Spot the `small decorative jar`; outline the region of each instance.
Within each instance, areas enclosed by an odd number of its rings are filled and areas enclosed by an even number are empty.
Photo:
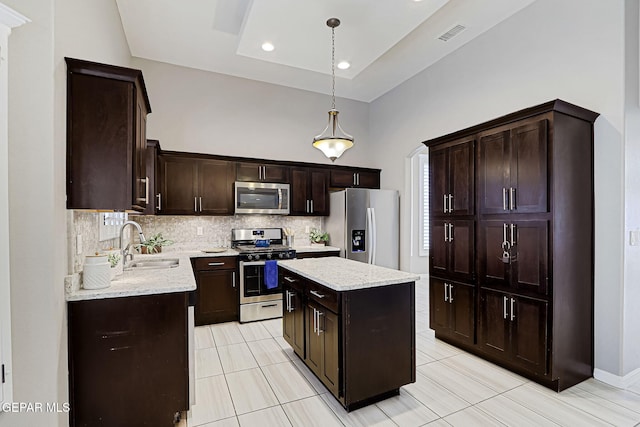
[[[109,287],[111,279],[111,267],[106,254],[96,254],[98,255],[86,256],[83,270],[83,289],[100,289]]]

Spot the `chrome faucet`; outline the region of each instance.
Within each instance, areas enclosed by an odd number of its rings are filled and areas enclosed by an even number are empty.
[[[133,225],[137,229],[140,239],[140,243],[144,243],[146,240],[141,227],[137,222],[133,221],[125,221],[121,227],[120,232],[120,246],[122,253],[123,261],[123,265],[126,265],[127,259],[130,255],[130,259],[133,260],[133,254],[129,252],[130,243],[125,247],[123,249],[123,231],[127,225]]]

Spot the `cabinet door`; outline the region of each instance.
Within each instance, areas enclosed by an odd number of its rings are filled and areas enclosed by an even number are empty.
[[[460,279],[473,279],[475,270],[474,259],[475,237],[475,229],[473,220],[442,220],[432,219],[430,255],[430,269],[431,274],[442,274],[451,275]]]
[[[159,142],[156,140],[147,140],[146,153],[146,175],[149,180],[149,199],[144,212],[145,215],[156,215],[160,199],[158,195],[159,185],[156,177],[159,175],[159,168],[157,162]]]
[[[469,344],[475,344],[475,286],[453,282],[449,284],[449,304],[451,308],[450,319],[450,325],[451,337],[455,340]]]
[[[324,307],[319,315],[320,325],[320,337],[322,341],[322,357],[321,380],[334,396],[338,396],[339,386],[339,327],[338,316]]]
[[[308,192],[309,186],[309,181],[308,170],[305,168],[291,168],[291,176],[290,215],[305,215],[308,213],[309,205],[309,196]]]
[[[514,295],[513,302],[510,299],[510,318],[512,318],[512,359],[521,366],[532,372],[542,375],[546,375],[548,371],[547,349],[548,343],[547,344],[548,330],[547,332],[548,303],[544,301]]]
[[[246,182],[256,182],[261,181],[262,175],[261,169],[263,165],[256,163],[236,162],[236,180]]]
[[[515,255],[511,268],[511,286],[519,291],[525,291],[544,295],[548,295],[548,261],[549,257],[548,238],[548,221],[512,221],[514,227],[513,232],[515,234],[514,245],[512,251]]]
[[[148,177],[146,166],[146,151],[147,147],[146,134],[146,120],[147,114],[145,102],[143,97],[139,90],[135,90],[137,93],[136,100],[135,125],[135,136],[133,145],[134,149],[133,156],[133,196],[132,205],[138,207],[142,210],[146,209],[150,197]]]
[[[490,220],[479,222],[480,232],[478,249],[479,267],[479,278],[482,285],[484,286],[509,288],[511,259],[510,257],[507,263],[503,261],[503,243],[509,240],[509,222],[505,220]]]
[[[356,170],[349,170],[335,169],[330,171],[330,186],[336,188],[348,188],[355,187],[357,181],[356,174]]]
[[[450,331],[450,308],[448,290],[448,283],[441,279],[430,277],[429,298],[429,303],[430,301],[429,312],[430,328],[435,330],[439,334],[443,334],[448,335]]]
[[[380,171],[357,171],[358,175],[357,180],[359,188],[380,189]]]
[[[190,158],[166,155],[160,155],[159,160],[160,173],[159,176],[159,192],[161,196],[162,203],[161,208],[157,212],[161,214],[197,214],[196,191],[198,169],[196,160]]]
[[[431,215],[442,215],[446,214],[445,209],[445,198],[449,195],[448,186],[448,149],[435,147],[429,150],[429,171],[430,209]]]
[[[448,149],[449,179],[449,192],[452,196],[449,208],[452,209],[451,215],[473,215],[475,210],[474,205],[474,144],[474,140],[467,140],[453,146]]]
[[[521,213],[548,212],[547,195],[548,191],[547,176],[547,120],[540,120],[535,122],[519,126],[511,130],[511,155],[510,178],[510,188],[514,189],[513,200],[513,212]]]
[[[229,270],[218,270],[214,271],[198,271],[196,277],[197,284],[195,312],[195,325],[201,325],[232,321],[237,321],[239,308],[238,289],[236,284],[235,271]]]
[[[505,359],[509,357],[509,332],[510,332],[508,316],[509,302],[509,296],[505,293],[488,289],[480,288],[479,322],[478,329],[478,341],[479,349],[484,352]]]
[[[320,311],[320,306],[309,302],[305,307],[305,322],[306,342],[305,361],[308,367],[319,377],[322,375],[321,370],[323,352],[322,345],[323,337],[317,333],[317,312]]]
[[[289,167],[287,166],[272,164],[267,164],[263,166],[263,181],[271,183],[289,183]]]
[[[510,134],[508,130],[503,130],[496,133],[481,136],[479,144],[478,180],[479,208],[480,212],[485,214],[500,213],[508,212],[508,201],[505,193],[510,187],[509,175],[510,159]]]
[[[300,357],[304,359],[304,335],[305,331],[304,318],[304,309],[302,296],[301,292],[291,287],[285,286],[283,296],[283,337]]]
[[[312,215],[329,215],[329,198],[328,191],[329,175],[328,171],[320,169],[309,169],[310,179],[310,198],[312,202],[311,211]]]
[[[200,214],[211,215],[224,215],[233,214],[234,210],[233,203],[233,186],[235,174],[235,163],[223,160],[199,160],[198,185],[198,208]]]

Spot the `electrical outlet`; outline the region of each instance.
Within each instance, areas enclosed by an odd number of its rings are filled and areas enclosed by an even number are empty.
[[[306,225],[308,226],[305,226],[305,233],[308,234],[310,233],[310,226]]]
[[[197,228],[197,234],[198,236],[202,236],[203,234],[203,227],[199,226]]]
[[[640,230],[634,230],[630,231],[630,238],[629,242],[630,246],[639,246],[640,244]]]
[[[76,253],[77,255],[81,255],[83,252],[83,241],[81,233],[76,236]]]

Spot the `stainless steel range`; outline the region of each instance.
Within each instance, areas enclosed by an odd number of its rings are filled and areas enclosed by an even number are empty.
[[[266,228],[262,229],[232,229],[231,245],[239,252],[240,322],[246,322],[274,318],[282,316],[282,278],[279,273],[277,284],[268,287],[265,278],[265,263],[270,260],[291,259],[296,258],[296,251],[287,246],[283,245],[283,234],[281,228]]]

